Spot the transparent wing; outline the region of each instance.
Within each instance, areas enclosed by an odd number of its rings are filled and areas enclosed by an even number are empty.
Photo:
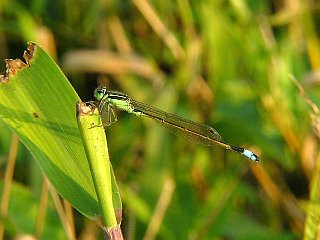
[[[168,129],[172,133],[176,135],[184,138],[190,140],[198,142],[204,145],[211,146],[215,144],[222,139],[217,131],[213,128],[209,126],[202,124],[197,123],[192,121],[173,114],[168,113],[156,108],[146,104],[138,102],[139,101],[132,100],[131,103],[133,106],[135,111],[141,112],[142,116],[148,117],[155,120],[160,124]]]
[[[117,117],[115,113],[113,108],[108,104],[106,104],[101,108],[100,109],[100,114],[102,119],[103,125],[108,126],[109,126],[117,121]]]

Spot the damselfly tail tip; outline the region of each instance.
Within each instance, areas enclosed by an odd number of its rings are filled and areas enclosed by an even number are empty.
[[[256,162],[260,162],[260,157],[252,152],[252,151],[245,149],[242,154],[251,160]]]

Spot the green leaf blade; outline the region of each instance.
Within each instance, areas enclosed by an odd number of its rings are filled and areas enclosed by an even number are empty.
[[[31,58],[30,57],[29,65],[18,70],[15,74],[10,76],[9,81],[0,83],[0,115],[4,121],[18,136],[31,152],[50,181],[62,196],[66,199],[79,211],[85,215],[92,218],[96,217],[100,215],[100,211],[89,168],[85,155],[76,121],[75,104],[79,98],[70,84],[51,58],[39,47],[31,44],[35,49]]]

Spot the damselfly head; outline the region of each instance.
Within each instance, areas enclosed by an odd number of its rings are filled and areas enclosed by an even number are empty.
[[[107,91],[106,87],[104,86],[99,86],[95,89],[94,94],[94,96],[98,101],[102,100],[102,99],[105,95]]]

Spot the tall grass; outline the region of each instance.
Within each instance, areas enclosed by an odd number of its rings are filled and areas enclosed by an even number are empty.
[[[13,1],[3,0],[0,4],[0,55],[1,59],[20,57],[27,41],[35,41],[46,49],[57,61],[83,100],[93,100],[93,91],[97,84],[106,84],[110,89],[123,91],[135,99],[187,118],[213,126],[221,135],[225,141],[251,149],[258,153],[263,161],[259,165],[251,163],[244,158],[216,147],[208,148],[179,139],[149,121],[133,117],[125,113],[118,113],[118,122],[107,128],[110,155],[120,189],[124,207],[122,228],[126,239],[213,239],[217,238],[242,239],[315,239],[319,222],[319,161],[317,113],[312,112],[303,99],[310,98],[314,104],[319,105],[318,89],[320,57],[319,32],[319,5],[314,1],[239,1],[205,0],[149,1],[145,0],[123,1]],[[18,234],[27,233],[35,235],[37,201],[41,201],[41,175],[24,146],[19,146],[8,213],[3,215],[5,236],[12,238]],[[5,126],[1,124],[0,139],[0,153],[3,176],[5,174],[11,136]],[[92,225],[75,212],[77,238],[94,239],[97,234]],[[28,208],[33,213],[18,212],[19,198],[34,198]],[[58,218],[43,219],[44,228],[55,230],[59,223]],[[294,76],[302,85],[306,96],[302,97],[290,76]],[[51,199],[48,203],[51,216],[56,216],[52,211]]]

